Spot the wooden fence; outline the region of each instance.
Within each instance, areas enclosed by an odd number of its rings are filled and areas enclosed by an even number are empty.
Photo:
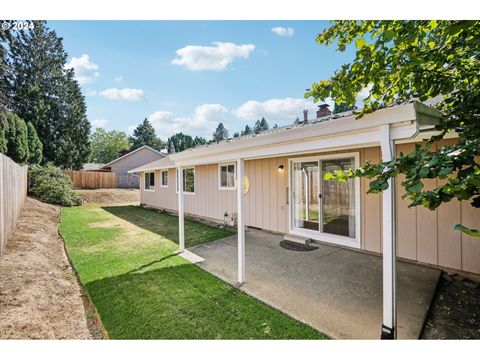
[[[27,192],[27,166],[20,166],[8,157],[0,153],[0,255],[2,254],[8,238],[13,231],[18,218],[25,203]]]
[[[85,171],[63,170],[64,174],[68,175],[72,181],[75,188],[86,189],[115,188],[139,188],[139,177],[135,175],[119,175],[109,172],[95,172]]]

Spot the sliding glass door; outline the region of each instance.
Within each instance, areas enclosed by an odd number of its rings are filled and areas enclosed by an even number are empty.
[[[333,180],[325,180],[324,174],[338,170],[347,170],[355,167],[355,156],[322,157],[291,161],[291,216],[292,228],[295,232],[307,235],[332,235],[355,239],[356,235],[356,192],[355,180],[351,179],[344,183]]]

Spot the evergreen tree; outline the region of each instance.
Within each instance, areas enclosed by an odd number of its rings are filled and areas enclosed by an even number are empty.
[[[7,129],[7,125],[8,125],[6,117],[3,111],[0,108],[0,153],[6,154],[7,152],[7,133],[6,135]]]
[[[28,144],[28,148],[29,152],[28,163],[31,164],[40,164],[43,158],[43,145],[38,136],[36,131],[31,122],[27,122]]]
[[[152,125],[146,117],[141,125],[140,123],[134,131],[133,134],[130,138],[132,145],[130,149],[131,151],[139,148],[146,145],[158,151],[164,149],[166,145],[162,140],[158,138]]]
[[[246,125],[244,130],[241,133],[241,135],[247,135],[252,133],[253,132],[250,126],[248,125]]]
[[[170,154],[173,148],[175,152],[180,152],[185,150],[194,146],[194,139],[189,135],[184,134],[182,132],[175,134],[168,138],[167,141],[167,148],[169,152]]]
[[[11,159],[20,164],[23,164],[27,162],[29,157],[28,138],[28,132],[26,124],[24,120],[19,117],[15,114],[8,112],[7,115],[8,122],[7,139],[7,154]]]
[[[348,111],[350,111],[355,109],[355,106],[350,106],[343,103],[339,103],[335,102],[333,112],[331,113],[336,114]]]
[[[124,150],[128,151],[130,147],[130,143],[125,132],[115,130],[107,131],[102,128],[97,128],[91,136],[91,148],[92,150],[89,161],[95,163],[109,163],[118,157]]]
[[[207,141],[205,138],[196,136],[194,139],[193,144],[194,148],[196,146],[202,145],[204,145],[208,142]]]
[[[224,123],[219,123],[215,131],[212,135],[213,135],[213,139],[211,140],[218,142],[227,139],[229,135],[228,131],[223,124]]]
[[[43,155],[44,161],[51,161],[58,166],[79,168],[83,162],[87,160],[89,153],[88,135],[90,131],[90,127],[86,117],[86,106],[78,84],[74,79],[74,71],[65,69],[67,54],[62,45],[62,39],[57,36],[55,32],[49,29],[44,21],[34,21],[34,29],[16,32],[10,37],[3,37],[1,41],[7,44],[8,52],[7,56],[9,69],[6,74],[7,93],[12,99],[11,109],[27,122],[31,122],[43,143]]]
[[[240,136],[240,133],[239,132],[235,132],[233,135],[234,138],[236,138]]]
[[[253,132],[258,133],[269,129],[269,125],[263,116],[261,120],[257,120],[254,126]]]

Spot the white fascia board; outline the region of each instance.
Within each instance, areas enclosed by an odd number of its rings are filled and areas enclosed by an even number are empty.
[[[380,125],[367,128],[362,128],[362,131],[351,131],[333,135],[329,135],[317,136],[316,138],[302,139],[295,141],[285,142],[259,148],[252,148],[239,151],[233,151],[214,154],[207,156],[199,157],[195,159],[177,160],[175,164],[184,166],[189,165],[196,165],[230,161],[240,158],[247,160],[262,158],[297,154],[310,152],[331,151],[354,149],[362,147],[379,146],[381,141],[380,132]],[[418,130],[415,122],[408,121],[401,124],[396,124],[392,132],[393,138],[401,138],[414,136]]]
[[[241,139],[232,142],[228,142],[201,149],[184,151],[170,156],[175,163],[192,163],[200,158],[210,157],[210,155],[219,155],[225,152],[240,152],[246,149],[256,148],[293,141],[302,141],[306,139],[326,136],[331,137],[335,134],[344,133],[353,133],[365,130],[366,123],[370,128],[377,127],[383,124],[391,124],[408,121],[414,121],[416,117],[414,103],[409,103],[403,105],[382,109],[367,115],[360,119],[356,119],[354,115],[344,118],[336,119],[301,127],[293,128],[288,130],[270,133],[251,138]]]
[[[143,167],[133,169],[128,171],[128,173],[137,173],[149,171],[162,170],[166,169],[175,168],[175,165],[169,164],[171,165],[159,166],[154,166],[142,168]]]

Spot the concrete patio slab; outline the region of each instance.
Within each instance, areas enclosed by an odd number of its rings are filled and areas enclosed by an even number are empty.
[[[245,292],[334,338],[341,339],[379,339],[382,320],[382,261],[381,257],[330,245],[318,244],[319,248],[312,251],[298,252],[284,249],[279,246],[282,236],[257,230],[248,230],[246,234],[246,283],[240,288]],[[404,262],[398,261],[397,269],[398,273],[398,338],[418,339],[440,275],[439,270]],[[235,236],[188,249],[206,260],[196,264],[232,284],[236,284],[237,268],[237,238]]]

